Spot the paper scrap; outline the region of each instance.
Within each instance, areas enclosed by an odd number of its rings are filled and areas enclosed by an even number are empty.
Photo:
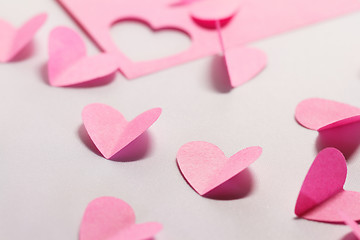
[[[8,62],[12,60],[26,45],[30,43],[38,29],[43,25],[47,18],[47,14],[43,13],[33,17],[29,20],[22,26],[18,30],[9,23],[5,21],[0,19],[0,62]]]
[[[89,203],[86,209],[82,219],[79,236],[80,240],[141,240],[148,239],[153,237],[162,230],[162,224],[155,222],[151,222],[140,224],[135,224],[135,214],[132,208],[123,200],[113,197],[99,197]]]
[[[106,159],[110,159],[117,153],[143,133],[157,120],[161,113],[161,108],[153,108],[141,114],[131,121],[129,123],[119,111],[107,105],[98,103],[86,105],[82,112],[82,117],[85,128],[94,144]]]
[[[51,31],[49,39],[49,49],[48,72],[48,77],[49,83],[53,86],[62,87],[75,85],[99,79],[99,78],[107,76],[117,71],[118,65],[117,56],[114,54],[102,53],[92,57],[87,56],[85,44],[78,33],[67,27],[57,27]]]
[[[217,37],[217,32],[202,27],[195,23],[189,15],[190,8],[197,2],[179,7],[170,6],[169,0],[156,0],[152,1],[134,0],[90,0],[58,0],[67,11],[85,30],[103,51],[119,54],[119,69],[126,77],[131,79],[206,56],[221,52]],[[223,30],[224,39],[226,39],[226,46],[230,49],[264,38],[348,13],[360,10],[360,2],[355,0],[244,0],[241,3],[241,14],[236,15]],[[172,56],[150,61],[134,62],[118,49],[110,34],[111,25],[128,18],[145,22],[154,29],[176,29],[189,35],[192,41],[191,47],[183,52]]]
[[[295,207],[295,214],[300,217],[309,220],[333,223],[342,223],[343,219],[339,212],[340,211],[346,213],[351,219],[356,221],[360,220],[360,193],[358,192],[344,190],[343,186],[346,180],[347,170],[346,162],[345,158],[341,152],[335,148],[325,148],[324,150],[320,151],[311,166],[302,185]]]
[[[309,129],[320,131],[341,126],[344,125],[359,121],[360,119],[360,108],[354,107],[350,105],[330,100],[323,99],[319,98],[311,98],[302,101],[297,105],[295,113],[295,117],[299,124]]]
[[[228,159],[219,148],[211,143],[199,141],[195,141],[184,144],[178,151],[177,156],[177,163],[182,174],[187,181],[198,194],[203,195],[214,189],[232,178],[238,174],[259,158],[262,152],[262,148],[257,146],[247,148],[238,152],[229,158]]]

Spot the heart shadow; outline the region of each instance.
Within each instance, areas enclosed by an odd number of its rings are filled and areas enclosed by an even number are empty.
[[[112,157],[108,160],[119,162],[130,162],[140,160],[146,157],[150,153],[151,147],[151,139],[150,134],[146,131],[122,149]],[[83,124],[78,128],[77,132],[79,137],[86,147],[94,153],[103,158],[103,156],[98,149],[91,139],[86,130]]]
[[[103,77],[97,78],[90,81],[65,87],[66,88],[91,88],[103,86],[109,84],[115,79],[116,73],[115,71],[114,73],[112,73]],[[40,74],[41,78],[45,84],[51,86],[49,82],[48,76],[48,72],[47,63],[44,63],[40,68]]]
[[[356,122],[349,124],[345,125],[334,128],[327,129],[323,131],[320,131],[318,136],[316,140],[316,148],[319,153],[323,149],[328,147],[332,147],[336,148],[342,152],[348,161],[359,146],[360,142],[360,122]]]
[[[229,73],[228,75],[227,67],[225,61],[224,56],[220,55],[214,55],[212,58],[210,66],[210,72],[209,70],[210,75],[209,77],[211,81],[212,87],[217,91],[221,93],[226,93],[231,92],[232,88],[230,84]]]
[[[254,180],[250,170],[247,168],[241,172],[224,183],[215,188],[204,195],[203,196],[210,199],[219,200],[232,200],[239,199],[243,198],[247,196],[252,192],[254,185]]]

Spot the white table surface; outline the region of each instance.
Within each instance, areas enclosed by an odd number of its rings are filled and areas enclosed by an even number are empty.
[[[268,57],[268,66],[263,73],[243,86],[229,91],[224,85],[226,75],[220,57],[210,57],[202,59],[133,80],[127,80],[119,72],[108,85],[90,88],[51,88],[46,82],[47,38],[51,29],[61,24],[81,31],[56,1],[38,0],[29,1],[13,0],[0,3],[0,16],[18,26],[36,13],[47,12],[50,17],[36,36],[25,60],[0,65],[0,124],[1,128],[0,147],[0,238],[10,240],[16,239],[57,240],[77,239],[80,222],[87,203],[99,196],[114,196],[122,199],[132,205],[137,217],[137,222],[157,221],[163,224],[163,229],[155,238],[159,240],[168,239],[176,240],[195,239],[352,239],[348,226],[319,223],[295,218],[294,211],[295,202],[302,182],[317,152],[317,146],[323,146],[316,131],[307,130],[296,123],[294,116],[295,107],[301,100],[311,97],[321,97],[360,106],[360,13],[352,14],[250,44],[265,51]],[[263,146],[263,155],[250,167],[251,191],[245,197],[236,200],[222,201],[204,198],[195,193],[182,177],[176,165],[175,155],[182,144],[196,140],[207,141],[218,145],[228,157],[242,148],[255,145]],[[155,107],[161,107],[163,112],[160,118],[149,130],[140,153],[129,156],[137,161],[117,162],[106,160],[95,153],[83,142],[81,113],[83,106],[96,102],[108,104],[121,111],[130,120],[145,110]],[[156,57],[154,51],[146,52],[148,47],[139,47],[140,40],[153,37],[143,27],[127,24],[116,29],[115,34],[132,34],[121,40],[122,49],[135,59]],[[354,149],[348,160],[348,177],[344,189],[360,191],[360,152]],[[187,40],[177,35],[170,34],[150,42],[158,49],[165,44],[171,50],[170,40],[179,40],[179,49],[186,47]],[[98,52],[93,43],[81,32],[91,55]],[[360,132],[350,137],[359,142]],[[160,53],[167,53],[167,48]]]

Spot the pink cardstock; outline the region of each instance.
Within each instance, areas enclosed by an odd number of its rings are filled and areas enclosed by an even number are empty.
[[[155,222],[151,222],[140,224],[135,224],[135,215],[133,209],[127,203],[120,199],[112,197],[99,197],[90,202],[87,207],[83,216],[80,228],[79,237],[80,240],[142,240],[149,239],[153,237],[162,230],[162,224]]]
[[[228,159],[219,148],[211,143],[199,141],[196,141],[187,143],[180,148],[177,154],[177,164],[184,177],[197,193],[203,195],[214,189],[234,177],[259,158],[262,152],[262,148],[257,146],[247,148],[238,152],[229,158]]]
[[[157,108],[151,109],[141,114],[131,121],[129,123],[119,111],[107,105],[98,103],[86,105],[82,112],[82,117],[84,125],[90,137],[98,149],[106,159],[111,159],[113,156],[143,133],[157,120],[161,113],[161,109]]]
[[[360,240],[360,229],[359,225],[346,214],[342,213],[344,212],[339,212],[339,213],[342,217],[345,224],[349,226],[352,230],[357,239],[359,239]]]
[[[302,101],[297,105],[295,113],[295,117],[299,124],[309,129],[320,131],[341,126],[344,125],[359,121],[360,119],[360,108],[354,107],[350,105],[330,100],[323,99],[317,98],[311,98]]]
[[[85,44],[78,33],[67,27],[57,27],[51,31],[49,39],[49,49],[48,72],[49,83],[53,86],[62,87],[75,85],[99,79],[99,78],[107,76],[117,71],[118,66],[117,63],[117,55],[104,53],[95,56],[87,57]]]
[[[202,27],[195,23],[190,15],[192,3],[174,7],[172,4],[175,0],[58,0],[61,4],[77,21],[103,51],[119,54],[119,69],[126,77],[131,79],[199,58],[221,52],[216,30]],[[241,3],[241,11],[222,29],[227,48],[234,48],[267,37],[341,15],[360,10],[360,2],[355,0],[244,0]],[[130,19],[141,21],[153,29],[174,29],[189,35],[192,41],[191,47],[183,52],[172,56],[150,61],[133,62],[118,49],[110,34],[110,28],[117,22]]]
[[[343,218],[339,213],[340,211],[346,213],[351,219],[356,221],[360,220],[360,193],[358,192],[344,190],[343,186],[346,180],[347,170],[346,162],[345,158],[341,152],[335,148],[326,148],[317,155],[306,176],[302,186],[296,203],[295,214],[300,217],[305,219],[324,222],[341,223],[343,222]]]
[[[9,23],[5,21],[0,19],[0,62],[8,62],[12,60],[26,45],[30,43],[38,29],[43,25],[47,18],[47,14],[44,13],[37,15],[29,20],[22,26],[18,30]]]

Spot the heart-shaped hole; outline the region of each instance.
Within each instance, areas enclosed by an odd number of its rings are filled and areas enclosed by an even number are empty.
[[[111,32],[112,37],[119,50],[127,56],[133,61],[144,61],[162,58],[180,53],[189,48],[191,44],[190,37],[183,31],[176,29],[165,28],[153,30],[146,23],[139,20],[122,20],[117,22],[112,25]]]

